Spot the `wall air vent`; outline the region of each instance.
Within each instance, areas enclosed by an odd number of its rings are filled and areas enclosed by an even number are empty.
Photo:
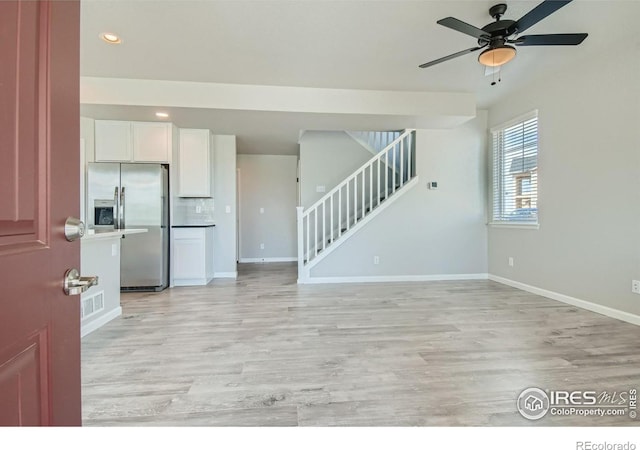
[[[98,313],[104,309],[104,291],[100,291],[89,297],[85,298],[81,301],[81,321]]]

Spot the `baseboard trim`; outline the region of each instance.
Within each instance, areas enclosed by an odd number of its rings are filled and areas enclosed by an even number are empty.
[[[204,286],[209,284],[214,278],[196,278],[194,279],[178,279],[174,280],[174,287],[179,287],[200,286]]]
[[[616,319],[636,325],[640,325],[640,316],[616,309],[566,295],[529,285],[516,281],[491,274],[488,275],[490,280],[541,296],[594,312],[612,318]]]
[[[369,283],[392,282],[409,282],[432,281],[478,280],[484,280],[488,279],[488,274],[484,273],[478,273],[474,274],[446,274],[424,275],[409,275],[387,276],[367,276],[345,277],[309,277],[305,279],[298,279],[298,284],[323,284],[346,283]]]
[[[281,262],[297,262],[299,258],[295,257],[269,257],[267,258],[240,258],[238,262],[241,263],[260,263]]]
[[[81,338],[98,329],[103,326],[107,323],[116,318],[122,315],[122,310],[121,305],[105,314],[98,317],[90,322],[86,324],[81,326]]]
[[[214,274],[214,278],[231,278],[236,279],[237,277],[237,271],[235,272],[215,272]]]

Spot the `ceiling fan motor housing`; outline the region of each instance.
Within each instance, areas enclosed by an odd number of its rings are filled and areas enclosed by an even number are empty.
[[[493,42],[495,38],[500,38],[505,39],[511,34],[508,29],[513,29],[517,21],[511,20],[498,20],[500,21],[493,22],[483,27],[482,30],[486,32],[490,36],[491,40],[489,41]],[[488,42],[482,38],[478,40],[478,44],[482,45]]]

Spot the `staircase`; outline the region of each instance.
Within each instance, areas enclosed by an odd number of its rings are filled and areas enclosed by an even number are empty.
[[[396,132],[396,137],[383,148],[376,152],[373,157],[305,211],[303,207],[297,207],[298,247],[298,282],[303,283],[309,278],[311,269],[376,216],[404,192],[418,183],[415,173],[415,130],[406,130],[402,132]],[[380,136],[377,142],[384,142],[384,137]]]

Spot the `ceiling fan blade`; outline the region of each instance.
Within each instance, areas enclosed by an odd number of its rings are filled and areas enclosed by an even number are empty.
[[[455,18],[451,17],[447,17],[436,22],[439,24],[471,36],[476,38],[488,41],[490,40],[490,35],[486,32],[474,26]]]
[[[509,30],[509,34],[512,34],[516,32],[521,33],[532,26],[545,18],[572,1],[573,0],[545,0],[518,20]]]
[[[467,49],[435,60],[419,65],[420,68],[424,68],[432,66],[446,61],[478,50],[486,46],[476,47]]]
[[[586,33],[577,33],[573,34],[557,34],[531,35],[521,36],[513,42],[515,44],[519,46],[542,46],[565,45],[578,45],[589,35]]]

